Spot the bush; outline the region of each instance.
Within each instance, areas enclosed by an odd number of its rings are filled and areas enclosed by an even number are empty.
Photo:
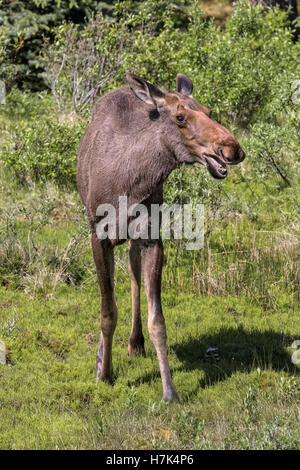
[[[83,33],[75,24],[64,24],[56,29],[56,37],[54,46],[47,49],[44,55],[45,71],[46,80],[51,89],[58,106],[59,111],[74,108],[76,112],[83,112],[94,100],[99,91],[113,86],[116,76],[119,72],[123,48],[128,47],[127,43],[129,39],[127,29],[116,22],[110,21],[99,14],[88,23]]]
[[[49,184],[37,188],[24,198],[16,200],[10,200],[0,206],[0,286],[8,286],[20,289],[24,289],[27,294],[42,293],[54,290],[61,283],[79,285],[90,271],[91,257],[86,254],[89,248],[88,237],[88,227],[80,205],[76,201],[74,194],[68,195],[53,185]],[[69,217],[68,229],[66,228],[65,217]]]
[[[274,123],[259,122],[251,126],[251,131],[246,143],[246,149],[252,160],[252,165],[255,170],[256,176],[261,180],[265,179],[270,171],[275,172],[280,179],[285,185],[289,186],[293,183],[297,185],[299,177],[300,163],[299,154],[300,156],[299,128],[293,124],[293,120],[287,118],[285,125],[272,124]]]
[[[260,7],[252,7],[243,1],[236,8],[232,16],[226,23],[226,29],[223,33],[210,22],[209,27],[195,14],[185,38],[182,56],[183,70],[191,70],[191,75],[195,83],[195,97],[212,108],[215,118],[227,124],[234,122],[240,126],[246,127],[252,122],[259,120],[274,118],[274,113],[280,111],[278,98],[284,90],[289,91],[289,82],[295,80],[300,71],[299,66],[299,45],[293,46],[291,32],[287,27],[287,17],[285,12],[275,9],[263,14]]]
[[[24,124],[28,119],[32,119],[34,118],[40,120],[46,115],[52,115],[56,113],[56,109],[54,101],[50,94],[46,90],[36,93],[21,91],[14,86],[6,96],[5,104],[1,105],[0,111],[2,116],[8,121],[19,122],[24,121]]]
[[[52,46],[48,45],[44,52],[49,81],[60,111],[73,109],[88,118],[91,106],[98,95],[124,83],[125,70],[130,70],[144,77],[149,81],[172,90],[175,86],[175,77],[178,72],[186,72],[194,81],[194,98],[211,108],[215,119],[227,126],[235,133],[243,135],[243,144],[251,157],[249,161],[257,176],[264,177],[272,168],[286,184],[292,183],[291,172],[298,169],[296,162],[299,158],[299,142],[298,133],[300,122],[299,104],[292,102],[292,84],[300,78],[300,42],[294,45],[286,13],[276,9],[264,11],[258,6],[252,6],[246,1],[239,2],[223,31],[212,22],[205,20],[196,2],[190,10],[185,9],[186,1],[178,0],[174,5],[164,0],[148,0],[142,4],[127,0],[115,3],[112,17],[109,21],[99,14],[93,18],[81,32],[76,25],[63,24],[55,30],[55,40]],[[74,182],[75,170],[76,141],[82,135],[82,130],[61,124],[55,119],[38,119],[39,111],[36,107],[34,112],[29,109],[30,125],[27,130],[22,124],[16,127],[16,146],[11,154],[4,150],[4,160],[14,167],[20,181],[28,176],[33,180],[53,179],[57,181]],[[195,177],[192,183],[194,172],[190,170],[188,179],[196,195],[206,194],[211,183]],[[181,5],[182,14],[180,28],[178,22],[178,9]],[[174,201],[178,196],[174,188]],[[170,201],[171,190],[167,189]]]
[[[71,188],[75,187],[76,173],[77,145],[83,132],[81,127],[59,122],[57,118],[44,116],[41,120],[36,116],[31,116],[27,123],[21,122],[16,124],[14,132],[14,144],[12,149],[9,145],[5,145],[1,153],[1,158],[13,171],[19,183],[24,184],[30,184],[36,182],[54,181],[59,185]]]
[[[112,18],[107,19],[100,12],[92,18],[83,31],[73,24],[64,24],[55,29],[55,39],[53,45],[44,49],[43,60],[45,65],[46,79],[58,104],[59,110],[72,107],[81,114],[87,106],[91,107],[96,97],[123,83],[125,71],[131,69],[157,80],[161,83],[171,85],[174,78],[174,68],[177,64],[177,55],[173,46],[173,38],[176,45],[176,35],[179,25],[183,26],[188,20],[185,0],[180,0],[170,4],[165,0],[150,0],[144,3],[128,1],[115,2]],[[147,74],[149,68],[151,74]]]
[[[0,53],[0,59],[3,63],[0,79],[6,79],[8,87],[16,84],[22,87],[27,87],[32,90],[40,90],[45,88],[45,84],[43,80],[43,65],[40,61],[39,57],[40,51],[46,38],[53,39],[52,28],[60,24],[64,21],[71,21],[77,24],[84,24],[86,18],[90,17],[92,13],[100,10],[109,11],[111,6],[109,1],[98,2],[94,0],[56,0],[51,2],[43,0],[29,0],[25,1],[19,0],[10,1],[6,0],[0,1],[0,23],[2,39],[2,44],[5,44],[6,59]],[[7,71],[13,71],[13,75]]]
[[[56,89],[65,103],[74,101],[74,78],[81,82],[81,87],[90,82],[90,91],[99,82],[98,90],[101,94],[116,86],[123,84],[125,71],[130,70],[154,82],[170,89],[174,88],[176,74],[180,71],[189,74],[194,82],[195,98],[212,108],[215,118],[227,124],[234,123],[245,127],[256,121],[273,119],[276,113],[281,112],[285,100],[290,99],[290,84],[300,76],[300,44],[293,44],[291,31],[287,28],[288,22],[287,14],[278,9],[268,10],[265,14],[260,6],[250,6],[247,1],[242,1],[237,5],[231,18],[227,22],[224,32],[212,22],[205,19],[197,3],[186,14],[186,28],[177,28],[177,9],[163,0],[149,0],[132,12],[130,1],[115,3],[113,20],[107,22],[101,15],[88,24],[83,34],[79,34],[75,25],[64,26],[57,29],[54,46],[45,50],[46,62],[48,61],[48,78],[52,84],[56,77]],[[106,69],[101,71],[93,59],[89,65],[87,58],[91,53],[81,53],[85,47],[89,51],[93,49],[98,61],[104,60]],[[63,57],[65,57],[64,66],[58,75]],[[113,70],[108,81],[106,70]],[[182,1],[182,10],[186,4]]]

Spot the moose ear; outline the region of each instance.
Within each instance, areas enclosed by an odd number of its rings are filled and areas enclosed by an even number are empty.
[[[143,101],[148,104],[153,105],[153,104],[158,107],[163,106],[165,99],[165,94],[163,91],[149,83],[143,79],[136,76],[130,73],[126,73],[126,78],[128,82],[131,89],[136,96]]]
[[[179,73],[176,77],[176,91],[185,95],[192,96],[193,88],[193,83],[189,77],[183,74]]]

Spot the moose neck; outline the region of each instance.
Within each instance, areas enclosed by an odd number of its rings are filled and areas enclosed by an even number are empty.
[[[157,123],[153,123],[146,133],[141,130],[137,138],[137,142],[131,152],[124,157],[118,171],[119,181],[122,185],[121,192],[135,202],[142,202],[151,196],[162,184],[167,178],[172,171],[178,167],[180,163],[176,157],[175,153],[168,144],[168,140],[162,125],[162,129]],[[126,179],[122,176],[126,174]]]

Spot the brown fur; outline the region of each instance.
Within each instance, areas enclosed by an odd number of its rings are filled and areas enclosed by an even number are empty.
[[[163,183],[171,172],[184,162],[193,163],[198,162],[205,166],[214,177],[224,177],[218,170],[219,165],[238,163],[244,159],[244,154],[234,136],[224,127],[210,119],[210,110],[194,100],[191,95],[193,86],[189,78],[182,74],[177,75],[177,92],[167,93],[139,78],[129,74],[127,76],[130,87],[123,87],[107,94],[98,101],[94,110],[91,123],[81,141],[79,148],[77,175],[78,190],[85,205],[92,234],[92,246],[101,292],[101,335],[97,359],[97,378],[110,382],[112,378],[112,339],[117,320],[117,309],[114,298],[113,263],[113,247],[124,241],[117,238],[113,240],[98,240],[96,235],[97,209],[100,204],[109,203],[115,206],[118,215],[118,196],[127,196],[129,205],[136,203],[142,203],[149,207],[151,203],[163,203]],[[130,354],[144,354],[144,343],[139,305],[140,279],[142,271],[148,302],[148,325],[150,337],[154,344],[157,352],[163,385],[163,398],[170,401],[177,399],[168,364],[166,345],[166,331],[161,305],[161,273],[163,261],[163,246],[161,240],[136,240],[131,242],[129,263],[132,288],[133,323],[128,349]]]

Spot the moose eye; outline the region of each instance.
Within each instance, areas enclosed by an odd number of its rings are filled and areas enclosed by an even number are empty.
[[[183,115],[178,115],[177,114],[176,119],[178,122],[183,122],[185,118]]]

